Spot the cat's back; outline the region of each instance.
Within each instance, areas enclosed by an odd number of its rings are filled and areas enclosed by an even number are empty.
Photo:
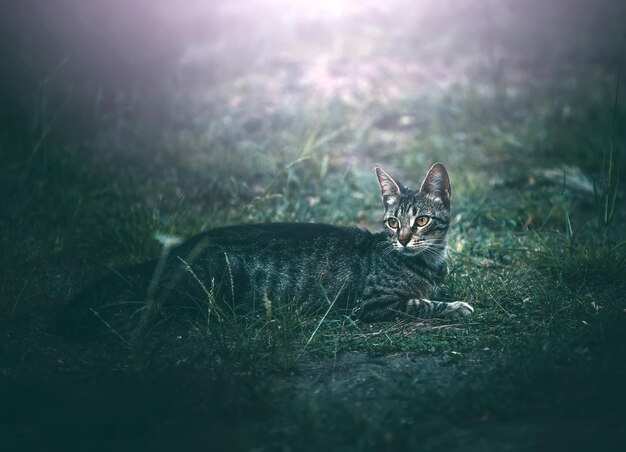
[[[218,281],[233,279],[240,294],[249,299],[258,299],[265,293],[284,299],[317,298],[321,284],[329,294],[337,294],[361,279],[370,267],[381,237],[363,229],[312,223],[270,223],[246,225],[229,226],[207,231],[196,236],[172,252],[174,258],[180,256],[189,261],[185,256],[192,256],[193,267],[210,274],[209,281],[214,278]]]
[[[316,223],[267,223],[261,224],[240,225],[221,227],[204,232],[192,238],[183,244],[179,249],[189,249],[199,245],[211,248],[216,248],[249,254],[272,249],[288,251],[297,251],[303,249],[315,248],[319,250],[327,247],[342,246],[349,247],[343,251],[367,247],[379,240],[377,236],[366,230],[353,227],[345,227]]]

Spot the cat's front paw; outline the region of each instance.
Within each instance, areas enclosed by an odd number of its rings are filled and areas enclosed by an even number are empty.
[[[474,311],[474,309],[471,305],[466,302],[461,301],[452,302],[448,303],[447,316],[454,319],[460,319],[468,317],[472,315]]]

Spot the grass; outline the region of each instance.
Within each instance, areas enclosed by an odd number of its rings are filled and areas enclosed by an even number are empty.
[[[235,318],[223,312],[211,311],[211,287],[207,288],[205,319],[194,322],[191,328],[175,323],[178,332],[158,328],[140,331],[141,354],[134,347],[122,354],[82,349],[78,363],[75,352],[57,344],[64,363],[47,378],[44,394],[59,390],[58,381],[86,366],[105,370],[123,365],[130,350],[133,371],[122,369],[123,380],[106,376],[95,390],[107,394],[119,387],[128,395],[138,385],[148,385],[146,391],[131,396],[124,406],[142,404],[153,390],[160,395],[155,412],[166,412],[172,402],[190,408],[192,393],[173,391],[170,387],[183,371],[206,378],[209,388],[192,377],[191,391],[208,405],[198,409],[205,421],[191,420],[192,429],[216,428],[224,423],[230,435],[250,434],[249,440],[229,440],[215,429],[217,444],[246,448],[255,444],[293,444],[295,448],[332,443],[356,448],[415,447],[418,436],[427,435],[435,449],[451,429],[477,431],[485,423],[496,426],[502,423],[567,422],[592,415],[605,422],[623,415],[623,391],[619,388],[626,371],[619,363],[624,362],[625,300],[623,294],[625,272],[623,243],[609,241],[592,220],[573,238],[561,219],[543,221],[543,227],[525,230],[524,219],[528,214],[512,203],[503,203],[481,189],[460,195],[470,206],[460,209],[450,249],[451,274],[447,281],[447,299],[473,300],[477,315],[469,321],[457,324],[409,319],[394,323],[364,325],[346,317],[304,312],[291,305],[273,306],[267,318],[253,315]],[[104,236],[101,243],[86,225],[94,221],[89,215],[76,215],[73,209],[59,210],[52,218],[56,224],[73,224],[74,240],[91,242],[83,248],[61,238],[59,248],[50,248],[49,236],[32,232],[46,228],[50,219],[13,224],[14,231],[35,238],[18,250],[5,238],[5,248],[22,257],[18,264],[42,255],[54,262],[56,252],[97,265],[107,258],[96,250],[127,260],[143,259],[159,249],[149,240],[156,221],[148,208],[120,223],[116,211],[132,210],[137,190],[108,192],[103,200],[87,196],[105,186],[97,174],[85,176],[71,157],[51,146],[40,155],[49,163],[39,177],[40,189],[32,188],[33,212],[50,210],[49,187],[64,191],[62,198],[99,218],[112,222],[125,237],[139,236],[139,242],[116,248],[105,246],[112,238]],[[348,383],[349,371],[335,370],[339,380],[308,398],[296,392],[311,363],[317,363],[323,382],[331,368],[358,352],[360,363],[406,355],[432,359],[439,375],[462,373],[467,382],[415,393],[410,383],[419,372],[392,383],[398,375],[385,366],[369,371],[362,381]],[[352,196],[352,185],[335,194],[310,189],[310,182],[337,181],[332,169],[320,180],[318,167],[303,160],[297,165],[286,165],[258,196],[242,208],[244,218],[262,220],[268,212],[254,213],[259,206],[277,214],[294,210],[306,196],[334,196],[343,212],[355,212],[362,198]],[[6,323],[33,316],[41,288],[25,285],[20,293],[2,308]],[[388,418],[355,413],[353,403],[378,406],[376,400],[352,393],[359,390],[377,391],[401,412],[392,415],[390,405],[380,408]],[[527,204],[537,211],[554,210],[554,202],[566,202],[532,195]],[[255,430],[260,419],[269,415],[278,431],[270,433]],[[145,441],[143,423],[132,433],[109,433]],[[62,293],[67,282],[40,282],[53,292]],[[70,187],[58,186],[59,174],[74,174]],[[77,406],[64,404],[69,419],[77,415]],[[147,411],[143,414],[157,423],[170,421]],[[85,390],[92,403],[105,403],[98,395]],[[518,199],[517,187],[507,192],[505,199]],[[333,397],[348,397],[351,403],[332,403]],[[13,372],[30,374],[21,365],[13,364]],[[121,422],[135,422],[130,414],[117,418]],[[276,186],[285,187],[280,197],[272,196]],[[7,212],[20,206],[4,204]],[[16,388],[22,394],[28,386]]]
[[[38,112],[36,128],[6,131],[0,137],[0,319],[4,329],[0,397],[13,416],[0,424],[4,437],[26,450],[54,443],[71,450],[89,448],[98,437],[103,449],[130,447],[137,449],[281,449],[305,450],[325,447],[350,450],[537,448],[542,437],[554,442],[556,449],[614,448],[624,443],[626,356],[626,252],[623,208],[624,102],[610,68],[581,65],[567,77],[516,66],[527,54],[506,40],[496,42],[489,60],[505,71],[496,78],[471,44],[482,30],[462,27],[430,48],[418,48],[410,25],[417,17],[401,15],[397,32],[380,35],[380,23],[355,23],[350,38],[329,24],[326,72],[313,64],[321,43],[298,38],[298,28],[263,27],[258,43],[235,41],[214,56],[223,72],[207,87],[189,75],[189,87],[170,95],[172,125],[159,128],[152,115],[135,119],[94,111],[98,126],[91,141],[79,142],[68,125],[58,134],[46,127],[46,111]],[[265,300],[267,314],[234,315],[214,304],[212,283],[205,280],[205,305],[189,318],[155,304],[132,335],[110,333],[102,343],[70,344],[58,338],[52,326],[53,309],[108,270],[154,258],[164,251],[156,237],[187,238],[203,229],[246,222],[311,221],[378,228],[381,205],[372,167],[379,163],[408,185],[417,185],[432,162],[444,161],[452,177],[454,219],[449,252],[451,270],[443,296],[446,300],[469,300],[477,310],[471,320],[455,323],[407,318],[397,322],[368,324],[329,311],[309,312],[291,304]],[[327,98],[293,82],[298,76],[353,73],[361,85],[336,78],[318,88],[335,90]],[[450,59],[445,77],[429,52]],[[425,64],[414,73],[397,61]],[[358,36],[364,37],[355,55],[349,52]]]

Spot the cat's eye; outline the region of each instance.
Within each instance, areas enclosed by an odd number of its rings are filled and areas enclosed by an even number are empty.
[[[415,220],[415,224],[419,227],[422,227],[428,224],[430,220],[430,217],[426,216],[420,216]]]
[[[393,217],[391,217],[387,219],[387,225],[392,229],[398,229],[399,225],[399,221],[395,218]]]

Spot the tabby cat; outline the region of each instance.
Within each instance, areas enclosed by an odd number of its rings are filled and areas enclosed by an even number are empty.
[[[119,325],[121,316],[130,320],[129,305],[144,309],[147,300],[158,305],[206,306],[207,300],[235,312],[263,309],[270,302],[295,303],[299,306],[324,308],[331,305],[365,321],[389,320],[404,315],[422,318],[462,318],[472,314],[473,309],[466,301],[442,302],[428,299],[436,294],[439,283],[447,273],[446,254],[447,234],[450,224],[451,187],[446,169],[440,162],[430,168],[419,190],[412,190],[400,184],[381,168],[375,168],[384,204],[383,231],[374,233],[362,229],[321,224],[289,223],[230,226],[212,230],[197,235],[158,259],[106,278],[77,296],[64,310],[62,322],[66,331],[85,332],[115,322]]]

